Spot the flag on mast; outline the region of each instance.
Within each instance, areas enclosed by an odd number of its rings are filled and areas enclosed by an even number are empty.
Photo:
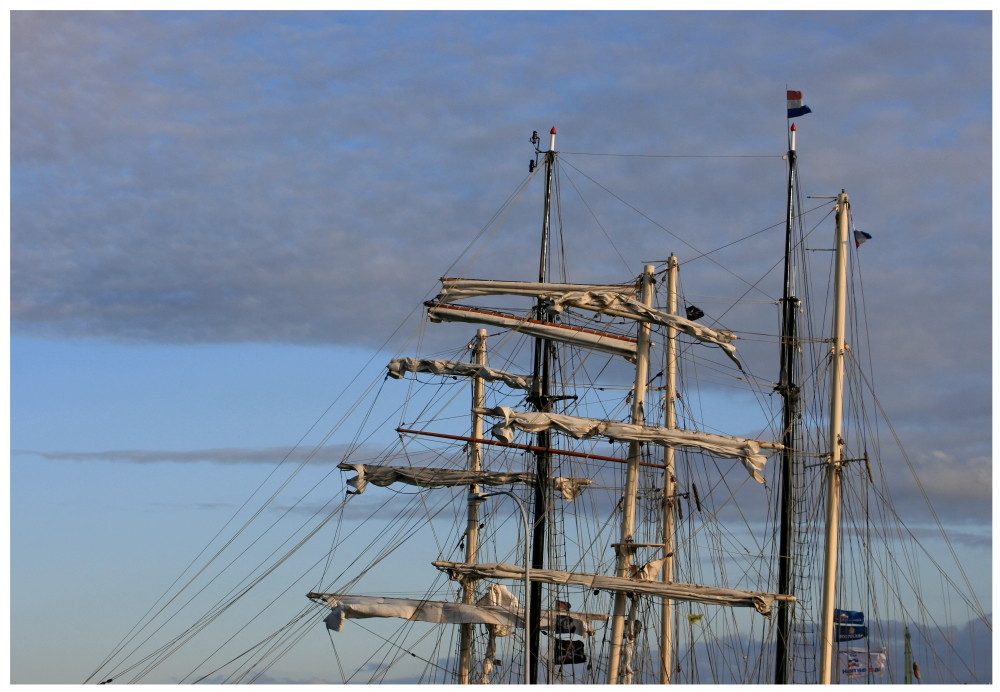
[[[838,623],[835,628],[835,641],[839,642],[859,640],[868,637],[868,628],[866,625],[846,624],[840,624]]]
[[[787,90],[787,118],[795,118],[812,112],[810,108],[803,104],[802,91],[795,91]]]
[[[860,247],[861,244],[872,238],[872,234],[858,230],[854,230],[854,237],[856,244],[856,249]]]
[[[884,648],[874,649],[842,649],[838,651],[840,677],[842,681],[854,678],[865,677],[878,677],[883,674],[887,661],[887,655]]]
[[[843,624],[864,624],[865,620],[863,611],[852,611],[840,609],[834,609],[834,617],[837,622]]]

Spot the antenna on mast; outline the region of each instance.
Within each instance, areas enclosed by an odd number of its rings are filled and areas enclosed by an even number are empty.
[[[535,148],[535,158],[529,161],[529,173],[533,172],[537,168],[541,154],[553,154],[555,151],[555,140],[557,132],[557,128],[553,126],[550,131],[550,143],[548,152],[543,152],[540,148],[540,139],[538,131],[533,131],[532,135],[529,141]]]

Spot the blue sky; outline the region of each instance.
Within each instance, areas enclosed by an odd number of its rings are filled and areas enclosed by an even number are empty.
[[[784,88],[802,89],[814,113],[799,121],[805,193],[851,192],[859,227],[876,237],[865,246],[866,296],[883,399],[944,520],[965,532],[982,559],[976,577],[988,584],[991,513],[991,14],[979,12],[279,13],[13,13],[11,17],[11,501],[12,681],[81,682],[168,583],[337,397],[357,368],[395,352],[398,342],[383,346],[526,171],[529,133],[559,125],[561,148],[573,152],[778,154],[784,151]],[[780,220],[783,163],[776,158],[729,171],[692,168],[699,180],[645,181],[636,188],[671,207],[673,225],[697,247],[716,247],[704,229],[758,228],[753,201],[772,188]],[[525,238],[503,242],[492,266],[515,266],[535,242],[535,225]]]

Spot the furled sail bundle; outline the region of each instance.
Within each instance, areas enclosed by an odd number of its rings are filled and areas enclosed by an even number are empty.
[[[397,483],[429,488],[449,487],[478,484],[496,486],[516,483],[535,484],[535,474],[531,472],[503,472],[478,470],[448,469],[428,467],[393,466],[341,463],[338,468],[344,471],[354,471],[358,474],[346,483],[355,490],[350,494],[361,494],[369,484],[384,487]]]
[[[467,279],[457,278],[441,278],[442,290],[438,297],[438,302],[449,303],[463,299],[496,295],[512,295],[537,298],[541,295],[558,294],[581,291],[614,292],[624,296],[634,297],[637,293],[637,283],[621,284],[574,284],[546,282],[545,283],[512,281]]]
[[[706,586],[572,572],[548,569],[531,569],[529,575],[531,581],[562,585],[577,585],[592,589],[640,594],[708,604],[739,607],[752,607],[765,616],[770,616],[774,601],[795,601],[794,596]],[[471,564],[445,561],[434,561],[433,565],[457,580],[473,578],[524,580],[524,567],[502,563]]]
[[[755,480],[760,483],[764,482],[763,472],[768,457],[761,453],[761,445],[778,446],[745,438],[731,437],[702,432],[643,425],[549,413],[515,411],[507,406],[477,410],[481,413],[502,418],[492,429],[493,436],[506,442],[513,440],[515,429],[527,432],[536,432],[547,429],[558,430],[580,440],[600,435],[619,441],[649,442],[674,447],[691,447],[705,450],[724,457],[739,459]]]
[[[425,373],[447,376],[468,377],[477,377],[487,381],[500,381],[512,388],[530,391],[532,387],[532,377],[507,372],[482,365],[460,361],[437,359],[398,358],[391,361],[388,366],[388,375],[395,379],[401,379],[406,372]]]
[[[546,301],[553,312],[560,313],[568,306],[614,316],[623,317],[674,328],[700,341],[718,346],[742,369],[733,341],[737,338],[732,332],[714,329],[677,315],[663,312],[647,306],[635,299],[635,286],[603,286],[455,279],[442,279],[443,289],[437,300],[443,304],[464,298],[492,295],[517,295],[537,298]]]
[[[523,610],[513,596],[497,605],[487,605],[487,596],[474,604],[418,599],[314,592],[307,594],[309,598],[326,601],[331,609],[325,620],[328,630],[343,631],[346,619],[385,618],[400,618],[405,620],[453,624],[481,624],[497,626],[497,636],[509,635],[514,628],[524,628]],[[595,630],[590,621],[603,621],[608,619],[608,615],[542,610],[543,628],[554,630],[564,630],[583,636],[593,635]]]
[[[449,469],[430,467],[396,466],[364,464],[352,464],[344,462],[337,466],[341,471],[353,471],[358,475],[345,481],[353,490],[349,494],[362,494],[369,484],[384,487],[397,483],[428,488],[467,486],[475,484],[495,486],[519,483],[534,486],[536,478],[535,473],[526,471],[514,472],[479,470]],[[567,501],[571,501],[579,496],[587,485],[593,484],[590,479],[557,477],[552,479],[552,485]]]

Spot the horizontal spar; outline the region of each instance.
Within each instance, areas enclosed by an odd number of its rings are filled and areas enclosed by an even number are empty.
[[[649,564],[650,578],[638,579],[543,569],[531,569],[528,576],[531,581],[562,585],[576,585],[591,589],[635,593],[678,600],[733,607],[752,607],[769,618],[774,601],[797,601],[793,595],[767,593],[679,583],[655,581],[651,578],[660,568],[664,558]],[[432,565],[449,574],[451,579],[485,578],[519,580],[524,579],[524,568],[504,563],[472,564],[447,561],[434,561]]]
[[[454,435],[401,428],[397,428],[396,432],[400,433],[421,435],[461,441],[485,444],[530,451],[551,453],[574,457],[591,459],[625,464],[629,461],[624,459],[575,451],[512,443],[489,439]],[[665,469],[664,465],[647,462],[640,462],[640,465],[654,468]]]
[[[512,330],[521,333],[621,356],[631,362],[635,362],[636,354],[636,339],[622,335],[563,324],[515,316],[510,314],[454,305],[447,305],[429,301],[424,303],[428,308],[428,317],[433,322],[461,322],[490,325]]]

